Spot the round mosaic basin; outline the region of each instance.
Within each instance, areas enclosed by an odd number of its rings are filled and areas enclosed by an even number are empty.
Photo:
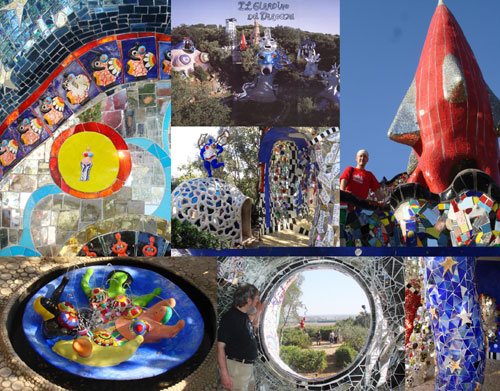
[[[60,284],[65,274],[70,279],[59,301],[69,301],[78,309],[89,307],[88,299],[80,287],[80,282],[88,268],[84,268],[72,270],[51,281],[34,294],[27,304],[23,317],[23,330],[32,347],[47,361],[58,368],[75,375],[89,378],[107,380],[127,380],[147,378],[159,375],[187,361],[198,349],[202,341],[204,333],[204,322],[198,309],[188,296],[176,285],[166,278],[155,272],[141,268],[113,265],[109,266],[92,266],[94,273],[90,281],[90,286],[106,288],[106,276],[112,271],[121,270],[129,273],[132,277],[133,281],[126,294],[131,298],[148,294],[158,287],[162,290],[160,296],[147,305],[146,309],[163,299],[175,298],[176,302],[172,317],[166,325],[174,325],[182,318],[185,322],[185,327],[173,338],[166,338],[156,343],[142,343],[135,354],[128,360],[112,367],[97,367],[81,364],[67,359],[54,352],[52,348],[60,338],[46,339],[42,332],[42,317],[34,311],[33,304],[36,298],[40,296],[50,297],[55,288]]]

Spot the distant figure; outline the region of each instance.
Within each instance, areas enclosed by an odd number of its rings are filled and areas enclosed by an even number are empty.
[[[318,330],[316,336],[317,341],[317,345],[320,345],[321,343],[321,332],[322,331]]]
[[[342,174],[340,178],[340,190],[352,193],[357,197],[364,200],[368,197],[370,190],[374,192],[378,201],[383,201],[384,196],[380,188],[380,184],[372,173],[364,168],[369,160],[369,153],[365,150],[358,150],[356,157],[357,167],[347,167]]]
[[[333,344],[336,343],[335,338],[335,334],[333,330],[332,330],[329,335],[329,340],[331,346]]]
[[[300,327],[303,332],[305,332],[305,317],[303,317],[300,322]]]

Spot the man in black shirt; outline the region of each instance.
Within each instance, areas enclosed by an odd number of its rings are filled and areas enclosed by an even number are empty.
[[[253,364],[258,355],[256,339],[253,328],[257,326],[259,317],[264,305],[259,299],[259,293],[256,287],[250,284],[241,284],[236,289],[233,296],[233,307],[224,314],[220,322],[218,333],[218,360],[223,388],[234,391],[254,391]]]

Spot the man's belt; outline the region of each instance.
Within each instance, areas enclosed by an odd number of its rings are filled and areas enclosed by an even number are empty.
[[[251,364],[255,363],[256,360],[238,359],[240,358],[227,357],[227,359],[239,362],[246,364]]]

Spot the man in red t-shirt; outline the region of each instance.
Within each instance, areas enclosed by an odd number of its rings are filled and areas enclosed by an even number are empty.
[[[375,177],[370,171],[364,170],[369,158],[368,152],[365,150],[361,150],[357,152],[356,160],[357,164],[356,167],[347,167],[343,172],[340,178],[340,189],[351,193],[361,199],[367,199],[370,190],[375,193],[377,200],[382,201],[384,197],[382,192],[380,189],[380,184]]]

